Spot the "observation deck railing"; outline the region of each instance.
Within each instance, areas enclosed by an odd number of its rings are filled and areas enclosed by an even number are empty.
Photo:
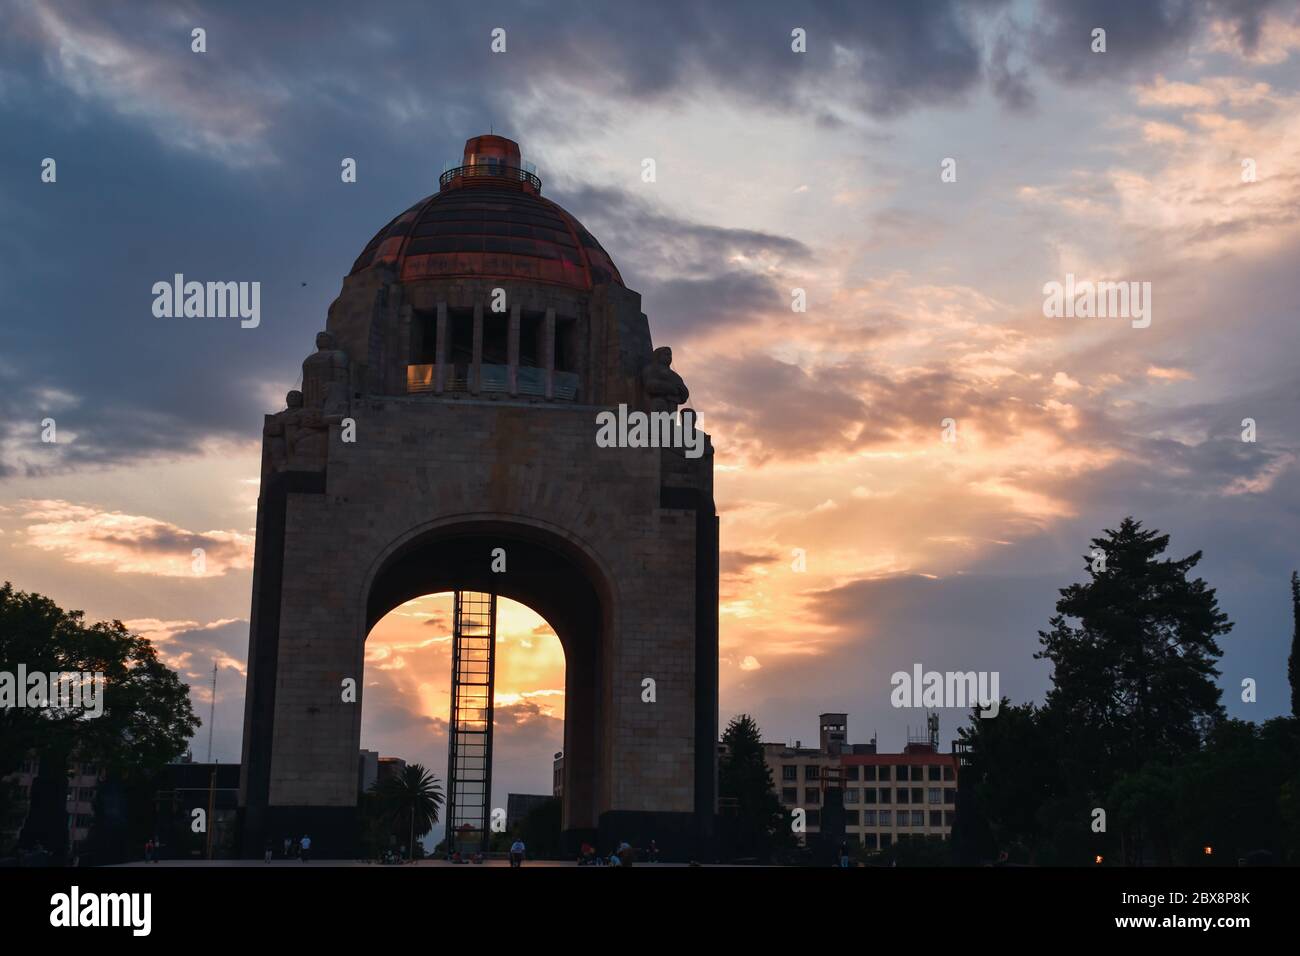
[[[481,163],[473,165],[463,165],[449,169],[439,176],[440,189],[447,188],[455,179],[496,179],[524,183],[540,193],[541,181],[536,174],[524,169],[492,163]]]

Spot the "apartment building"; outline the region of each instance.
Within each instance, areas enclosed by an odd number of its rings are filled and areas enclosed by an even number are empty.
[[[847,713],[820,714],[820,737],[816,748],[780,743],[764,743],[764,754],[781,804],[788,809],[804,809],[807,835],[819,833],[827,786],[841,788],[847,839],[870,850],[886,849],[902,841],[912,839],[949,839],[954,824],[957,787],[958,759],[955,754],[938,752],[938,717],[933,715],[927,720],[928,736],[909,741],[901,753],[879,753],[876,739],[866,744],[847,744]]]
[[[96,764],[88,762],[73,762],[69,768],[67,799],[67,810],[69,817],[69,843],[74,849],[88,837],[93,820],[95,795],[101,778],[101,772]],[[39,772],[39,759],[29,757],[17,771],[5,779],[16,787],[16,799],[6,814],[3,823],[4,832],[0,836],[0,845],[9,846],[15,842],[26,819],[30,803],[31,787]]]

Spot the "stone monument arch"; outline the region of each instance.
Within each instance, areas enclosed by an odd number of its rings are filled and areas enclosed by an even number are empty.
[[[253,584],[240,799],[244,855],[260,857],[265,840],[310,834],[318,857],[346,857],[356,853],[358,776],[365,639],[379,618],[406,600],[436,591],[481,591],[521,601],[544,617],[562,641],[566,659],[563,827],[567,841],[657,843],[668,857],[699,858],[709,854],[716,809],[718,526],[712,491],[712,449],[672,447],[610,447],[597,443],[597,414],[614,410],[672,415],[689,394],[665,349],[654,349],[639,295],[626,287],[610,258],[576,218],[541,195],[541,180],[521,163],[518,145],[497,135],[469,139],[462,163],[442,174],[438,191],[397,216],[368,243],[349,273],[284,410],[266,417]],[[358,699],[346,701],[340,687],[354,679]],[[505,553],[505,571],[492,569],[498,548]]]

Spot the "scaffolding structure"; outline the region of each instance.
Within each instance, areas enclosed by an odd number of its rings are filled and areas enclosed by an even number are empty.
[[[496,594],[457,590],[454,596],[454,618],[452,660],[451,711],[449,727],[446,822],[448,856],[458,850],[463,854],[486,850],[490,836],[489,825],[491,781],[496,604]]]

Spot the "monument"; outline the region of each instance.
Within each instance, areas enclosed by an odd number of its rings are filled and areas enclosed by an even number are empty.
[[[653,348],[647,316],[606,252],[574,217],[541,195],[541,180],[522,165],[516,142],[484,135],[467,141],[462,164],[442,174],[438,192],[398,215],[369,242],[347,276],[284,410],[266,417],[254,570],[240,800],[245,856],[260,856],[265,840],[310,834],[318,858],[354,855],[365,639],[377,621],[406,600],[441,591],[479,592],[516,599],[543,615],[563,644],[566,661],[562,818],[566,841],[657,843],[668,857],[708,856],[716,805],[718,526],[712,492],[712,448],[691,459],[679,448],[597,447],[595,414],[615,407],[676,412],[689,395],[667,348]]]

